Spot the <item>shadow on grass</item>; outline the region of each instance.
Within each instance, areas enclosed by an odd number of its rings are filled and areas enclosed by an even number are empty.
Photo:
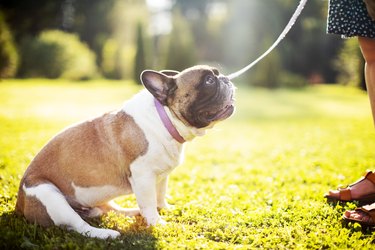
[[[110,239],[104,240],[86,237],[76,232],[67,230],[56,226],[47,228],[44,228],[38,225],[29,223],[22,217],[12,212],[7,212],[0,215],[0,249],[156,249],[157,241],[156,237],[152,233],[152,228],[147,228],[141,218],[130,224],[121,230],[121,236],[115,239]],[[99,218],[88,222],[96,227],[100,222]]]

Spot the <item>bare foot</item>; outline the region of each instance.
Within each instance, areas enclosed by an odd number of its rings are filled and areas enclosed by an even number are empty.
[[[355,183],[348,187],[349,190],[350,188],[352,200],[355,200],[360,198],[366,195],[373,194],[375,193],[375,186],[372,182],[367,179],[362,179],[364,180]],[[340,194],[339,190],[330,190],[329,193],[330,196],[335,197],[338,199],[340,198]]]
[[[344,215],[346,218],[354,220],[363,222],[367,224],[374,224],[374,222],[372,218],[366,212],[359,210],[347,210],[349,211],[345,211]]]

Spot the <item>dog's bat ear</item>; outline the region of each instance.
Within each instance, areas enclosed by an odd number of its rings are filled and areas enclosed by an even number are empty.
[[[159,72],[151,70],[146,70],[141,73],[140,79],[141,78],[142,83],[145,87],[161,104],[166,105],[169,92],[172,89],[176,86],[175,81],[172,76]]]
[[[159,71],[159,72],[168,76],[174,76],[180,73],[180,72],[173,70],[161,70],[163,71]]]

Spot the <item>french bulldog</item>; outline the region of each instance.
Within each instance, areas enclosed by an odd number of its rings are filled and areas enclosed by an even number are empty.
[[[115,211],[129,216],[142,215],[149,226],[164,222],[159,215],[158,209],[169,207],[165,199],[167,188],[168,174],[182,162],[184,142],[202,135],[216,123],[230,117],[234,111],[234,87],[227,77],[219,73],[217,69],[202,65],[189,68],[181,72],[144,70],[141,75],[141,80],[145,88],[125,103],[121,109],[67,128],[51,139],[32,160],[20,182],[16,207],[16,212],[24,216],[28,221],[45,227],[53,225],[62,226],[90,237],[104,238],[114,238],[120,235],[119,231],[93,227],[83,219],[99,216],[110,211]],[[120,207],[112,201],[116,197],[134,193],[139,208],[128,209]]]

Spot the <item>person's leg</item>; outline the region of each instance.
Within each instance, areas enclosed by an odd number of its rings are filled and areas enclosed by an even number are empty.
[[[366,38],[362,37],[358,38],[362,54],[365,60],[365,79],[368,93],[372,110],[373,119],[375,125],[375,39]],[[355,220],[359,220],[367,224],[375,224],[375,222],[369,213],[359,210],[352,211],[345,211],[344,217]],[[361,184],[363,185],[355,188],[357,192],[362,193],[374,192],[375,186],[367,180]]]
[[[366,63],[365,64],[365,79],[369,97],[372,110],[373,119],[375,124],[375,39],[360,37],[358,38],[361,51]]]
[[[365,79],[369,97],[372,110],[372,115],[375,125],[375,39],[365,38],[360,36],[358,39],[362,54],[365,61]],[[375,185],[370,181],[366,179],[357,183],[349,187],[350,191],[351,197],[354,200],[361,198],[363,196],[375,193]],[[340,197],[340,190],[331,190],[327,196],[336,197],[338,200]]]
[[[345,188],[340,188],[336,190],[331,190],[324,196],[330,201],[359,201],[360,204],[367,204],[375,202],[375,172],[371,172],[366,174],[366,176],[360,179],[356,182],[352,184]]]

